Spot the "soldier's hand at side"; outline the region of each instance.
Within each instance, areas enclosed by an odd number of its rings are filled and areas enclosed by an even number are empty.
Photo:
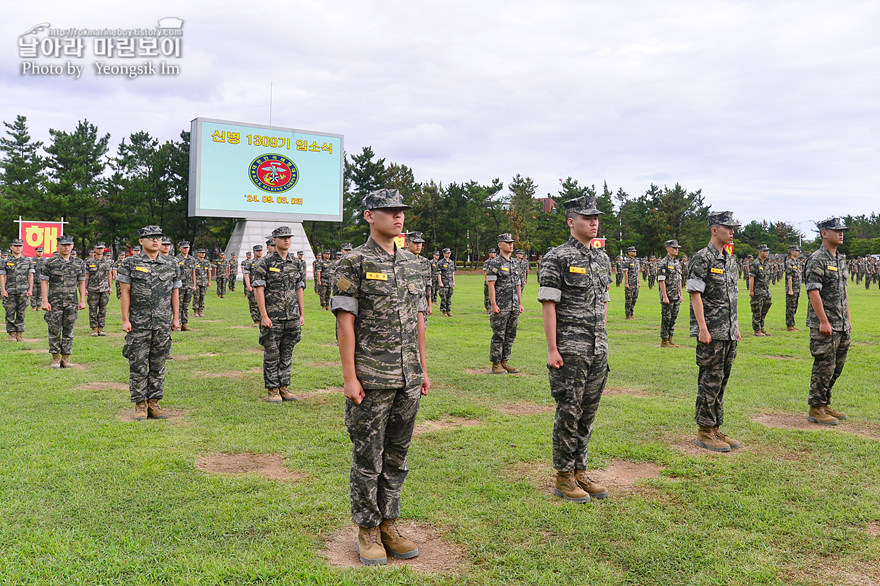
[[[519,312],[522,313],[526,310],[525,309],[523,305],[521,303],[519,307]]]
[[[8,293],[4,288],[2,291],[2,296],[4,297],[8,297]]]
[[[700,328],[698,336],[698,341],[703,344],[707,344],[711,343],[712,339],[711,335],[707,329]]]
[[[51,304],[49,303],[43,303],[41,306],[42,310],[47,311],[47,312],[52,310],[51,308]]]
[[[272,328],[272,321],[268,316],[266,317],[261,318],[261,325],[264,327]]]
[[[84,299],[80,301],[78,305],[78,310],[82,310],[86,308],[86,303],[85,299]]]
[[[829,321],[820,322],[819,330],[821,334],[827,336],[831,336],[833,332],[832,327]]]
[[[125,332],[131,332],[132,328],[130,321],[126,320],[122,322],[122,330]]]
[[[427,396],[431,385],[431,383],[426,371],[423,370],[423,382],[421,385],[420,391],[422,396]]]
[[[558,369],[562,367],[564,363],[560,353],[556,350],[548,351],[548,356],[547,363],[548,367]]]
[[[363,388],[359,381],[356,378],[353,382],[346,381],[343,388],[345,397],[352,401],[357,405],[360,405],[365,396]]]
[[[299,322],[301,327],[304,326],[305,322],[304,314],[301,314],[300,317]]]
[[[180,323],[179,319],[174,319],[172,320],[171,329],[172,331],[176,331],[180,330]]]
[[[492,313],[499,314],[500,312],[500,307],[496,304],[492,304],[491,309]]]
[[[666,296],[664,296],[662,300],[662,303],[668,305],[670,302],[669,298]]]

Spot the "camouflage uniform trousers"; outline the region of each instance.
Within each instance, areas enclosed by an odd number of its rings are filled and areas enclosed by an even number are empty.
[[[699,367],[695,422],[698,426],[713,427],[719,427],[723,424],[724,408],[724,393],[730,376],[732,365],[737,353],[737,340],[712,340],[708,345],[697,342],[696,355],[696,363]]]
[[[451,299],[455,288],[447,286],[445,287],[441,287],[439,291],[440,302],[440,306],[441,312],[446,312],[451,311]]]
[[[320,290],[319,297],[320,295],[320,303],[322,307],[329,306],[332,288],[328,280],[322,280],[322,284]]]
[[[248,300],[250,314],[252,321],[259,323],[261,320],[259,309],[256,301],[254,291],[246,291],[246,295]]]
[[[150,399],[162,399],[164,392],[165,366],[166,358],[171,352],[172,341],[170,329],[153,329],[133,330],[126,335],[122,353],[129,361],[130,373],[130,391],[131,401],[136,403],[146,401]]]
[[[755,293],[750,302],[752,314],[752,327],[754,331],[759,331],[764,330],[764,324],[766,316],[772,304],[772,298],[769,294],[765,295]]]
[[[865,289],[868,290],[870,289],[870,286],[872,282],[873,275],[869,274],[865,274]]]
[[[810,351],[814,359],[811,376],[808,403],[811,406],[830,405],[832,396],[832,388],[843,370],[850,344],[850,333],[845,331],[833,331],[831,336],[826,336],[820,333],[818,328],[810,328]]]
[[[630,317],[634,315],[634,308],[636,304],[638,297],[639,292],[639,288],[635,287],[630,287],[625,290],[625,316]]]
[[[106,324],[106,309],[109,302],[109,292],[90,292],[87,298],[89,309],[89,324],[91,329],[100,328],[104,328]]]
[[[504,311],[497,313],[491,313],[489,318],[492,331],[492,335],[490,345],[490,362],[495,363],[505,361],[510,358],[512,347],[516,337],[519,313],[518,309],[514,310]]]
[[[483,292],[484,294],[484,306],[486,310],[490,310],[490,303],[488,287],[488,283],[484,282]]]
[[[121,300],[121,285],[118,279],[115,283],[116,298]]]
[[[795,295],[788,295],[786,292],[786,327],[794,327],[796,323],[796,313],[798,308],[800,291],[799,290],[793,294]]]
[[[234,292],[235,290],[236,279],[236,275],[232,273],[228,279],[228,287],[230,292]]]
[[[204,311],[207,286],[203,285],[198,285],[193,293],[192,307],[194,312],[200,312]]]
[[[439,282],[437,278],[433,276],[431,283],[432,288],[431,297],[432,303],[434,304],[438,303],[439,287]],[[488,295],[488,291],[486,294]]]
[[[6,330],[8,333],[21,332],[25,332],[25,315],[28,303],[28,299],[25,293],[9,293],[8,296],[2,299],[3,306],[5,310]]]
[[[189,315],[189,306],[192,301],[193,295],[193,290],[191,286],[184,286],[179,289],[180,300],[179,303],[179,315],[181,324],[187,324]]]
[[[216,291],[218,296],[225,295],[226,293],[227,280],[225,276],[221,276],[216,278]]]
[[[407,455],[410,446],[421,396],[419,384],[408,388],[375,390],[365,390],[365,396],[359,406],[347,398],[345,408],[345,423],[353,445],[353,454],[350,478],[352,521],[359,526],[373,527],[378,525],[385,519],[398,519],[400,512],[400,497],[403,484],[408,472]]]
[[[661,338],[669,338],[674,335],[675,323],[676,323],[679,312],[681,301],[680,299],[670,299],[668,304],[662,303],[661,301],[661,319],[660,330]]]
[[[52,310],[45,313],[44,318],[48,327],[48,332],[49,352],[52,354],[63,354],[67,355],[72,354],[73,332],[78,315],[76,302],[65,304],[52,304]]]
[[[40,292],[39,283],[35,281],[34,288],[34,294],[30,298],[30,304],[31,308],[37,308],[41,306],[41,296]]]
[[[553,466],[557,471],[586,470],[588,446],[592,433],[592,427],[609,372],[607,353],[585,357],[563,355],[563,365],[560,369],[548,368],[551,393],[557,404],[552,436],[553,454]]]
[[[648,283],[649,289],[652,289],[655,284],[656,276],[652,274],[648,276]]]
[[[290,385],[292,361],[292,352],[294,347],[301,339],[301,329],[298,318],[294,320],[274,320],[271,328],[260,326],[259,342],[264,348],[263,369],[265,388],[269,389]]]

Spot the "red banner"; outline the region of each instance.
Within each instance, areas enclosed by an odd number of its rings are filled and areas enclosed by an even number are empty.
[[[606,239],[604,238],[593,238],[590,242],[590,246],[594,247],[595,248],[604,248],[606,244]]]
[[[729,255],[732,255],[733,254],[734,246],[733,244],[725,244],[724,247],[726,251]]]
[[[36,247],[43,247],[43,256],[52,256],[57,249],[57,238],[62,234],[63,226],[62,222],[23,222],[20,223],[20,237],[24,243],[22,254],[25,256],[32,257],[36,256]]]

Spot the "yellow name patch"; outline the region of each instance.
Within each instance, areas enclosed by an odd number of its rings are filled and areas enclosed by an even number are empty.
[[[765,270],[764,267],[759,267],[759,270]]]
[[[674,266],[668,266],[668,268],[667,266],[668,270],[674,270]]]
[[[710,270],[710,272],[717,274],[724,274],[724,270],[719,268],[711,267]]]
[[[149,269],[144,267],[136,266],[135,269],[136,270],[141,272],[148,273],[149,271]]]
[[[586,268],[582,267],[570,266],[569,268],[569,272],[573,273],[582,274],[586,274]]]
[[[371,280],[375,280],[388,281],[388,275],[384,273],[366,272],[366,279]]]
[[[830,265],[828,265],[827,268],[827,270],[835,271],[836,272],[838,271],[838,267]]]
[[[507,267],[501,267],[501,270],[504,271],[508,272],[511,270]]]
[[[269,267],[269,271],[274,272],[281,272],[281,269],[280,269],[276,267]]]

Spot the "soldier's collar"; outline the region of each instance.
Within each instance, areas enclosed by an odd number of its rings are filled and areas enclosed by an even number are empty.
[[[573,236],[570,236],[569,243],[571,244],[581,252],[584,254],[590,254],[594,250],[592,247],[585,245]]]

